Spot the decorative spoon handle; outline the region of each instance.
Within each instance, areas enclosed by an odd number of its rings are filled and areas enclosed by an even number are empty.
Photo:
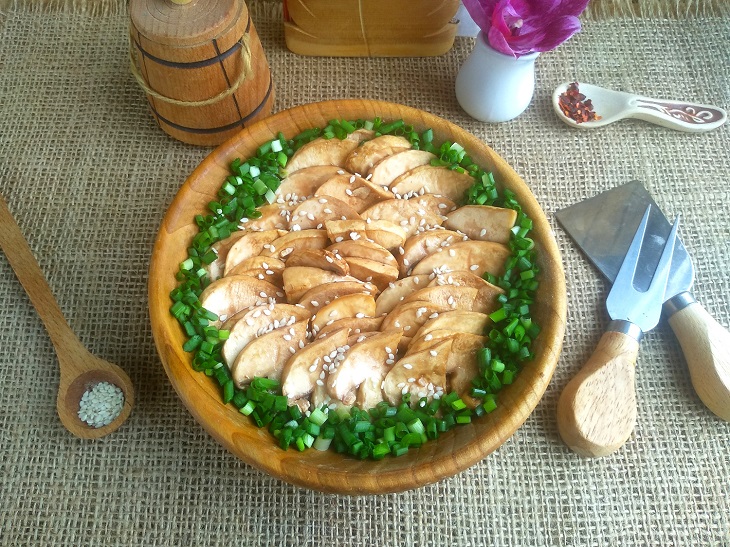
[[[677,101],[660,100],[639,96],[635,96],[630,102],[632,109],[631,117],[645,120],[669,128],[689,132],[702,132],[714,129],[722,125],[727,119],[727,113],[718,107],[707,105]]]

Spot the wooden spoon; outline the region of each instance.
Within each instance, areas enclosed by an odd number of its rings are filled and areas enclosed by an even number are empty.
[[[50,337],[58,357],[60,369],[60,382],[57,399],[57,410],[62,423],[71,433],[81,438],[100,438],[116,430],[129,417],[134,401],[134,390],[131,380],[120,367],[92,355],[80,342],[67,323],[45,279],[41,270],[19,228],[8,208],[4,199],[0,194],[0,246],[38,313]],[[80,400],[86,391],[102,381],[114,384],[122,390],[124,397],[124,404],[118,416],[109,424],[98,428],[90,426],[79,418]]]

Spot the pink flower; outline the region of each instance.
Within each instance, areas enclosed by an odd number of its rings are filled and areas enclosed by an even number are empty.
[[[580,30],[581,26],[578,17],[586,8],[588,0],[463,0],[463,4],[475,22],[487,37],[490,45],[499,52],[516,57],[532,53],[552,50],[567,40]]]

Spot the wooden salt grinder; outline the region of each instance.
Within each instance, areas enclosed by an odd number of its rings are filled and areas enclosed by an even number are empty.
[[[131,70],[141,87],[145,90],[151,110],[160,127],[172,137],[190,144],[212,146],[222,143],[246,126],[270,114],[274,100],[274,90],[269,66],[244,0],[130,0]]]

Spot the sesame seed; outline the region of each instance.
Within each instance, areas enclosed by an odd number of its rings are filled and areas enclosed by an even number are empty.
[[[408,363],[407,363],[403,365],[404,368],[409,370],[412,369],[412,364]]]
[[[430,350],[429,353],[430,355],[435,357],[436,355],[437,357],[437,351],[433,350]]]
[[[470,270],[473,271],[477,270],[480,267],[476,264],[474,264],[470,266]]]

